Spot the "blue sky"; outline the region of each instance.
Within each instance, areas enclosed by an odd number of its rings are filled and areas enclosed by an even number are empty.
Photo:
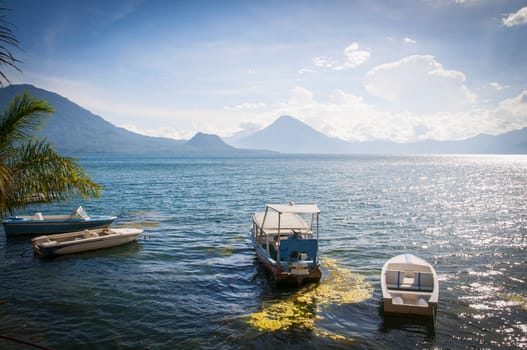
[[[11,9],[6,18],[11,24],[22,49],[13,53],[24,62],[20,66],[24,73],[7,72],[13,83],[27,83],[59,93],[114,124],[147,135],[187,139],[200,131],[227,137],[265,127],[282,114],[290,115],[329,135],[351,141],[379,139],[406,142],[428,139],[445,140],[462,139],[482,133],[496,134],[527,127],[527,1],[492,0],[310,1],[115,1],[6,0],[4,6]]]

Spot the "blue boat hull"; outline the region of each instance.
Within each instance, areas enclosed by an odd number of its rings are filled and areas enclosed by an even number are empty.
[[[77,231],[81,231],[85,229],[93,229],[107,227],[117,218],[113,216],[106,216],[102,217],[95,217],[85,220],[63,220],[59,221],[53,220],[19,220],[15,219],[5,220],[2,222],[6,235],[12,236],[19,235],[48,234],[61,233]]]

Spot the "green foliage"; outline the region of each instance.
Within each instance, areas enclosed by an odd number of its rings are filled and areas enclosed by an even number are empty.
[[[2,14],[8,11],[8,9],[1,7],[0,10],[0,69],[0,86],[2,86],[4,81],[9,82],[8,78],[4,72],[3,66],[8,66],[18,71],[21,71],[16,64],[21,62],[14,57],[8,47],[18,48],[19,43],[12,31],[10,27],[10,23],[5,20],[5,16]]]
[[[39,200],[47,202],[56,201],[65,201],[74,197],[99,198],[101,187],[93,182],[79,165],[71,158],[60,156],[47,141],[31,137],[31,132],[41,126],[43,116],[53,112],[53,108],[47,105],[47,101],[35,99],[26,93],[23,95],[15,97],[6,110],[0,117],[0,216],[4,216],[18,208],[24,207],[37,196]]]

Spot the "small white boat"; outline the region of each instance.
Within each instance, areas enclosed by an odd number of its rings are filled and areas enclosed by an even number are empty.
[[[409,254],[402,254],[394,257],[388,260],[384,265],[381,272],[381,284],[384,308],[384,313],[393,313],[400,314],[430,316],[435,317],[439,294],[438,276],[431,264],[416,256]]]
[[[112,247],[125,244],[135,240],[137,236],[143,232],[143,229],[129,228],[101,228],[103,229],[86,230],[75,232],[39,236],[32,239],[33,248],[36,254],[40,256],[50,256],[77,253],[99,249]]]

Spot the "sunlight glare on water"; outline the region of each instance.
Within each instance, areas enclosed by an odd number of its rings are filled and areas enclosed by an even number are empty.
[[[288,155],[236,156],[138,156],[93,155],[80,158],[84,168],[104,189],[100,200],[53,204],[35,204],[16,214],[64,213],[81,204],[91,215],[116,214],[115,226],[140,226],[146,232],[133,244],[53,259],[39,259],[33,255],[29,238],[6,237],[0,228],[0,333],[55,348],[98,349],[261,349],[339,349],[360,348],[515,349],[527,348],[527,156],[356,156]],[[322,209],[319,247],[323,270],[323,281],[294,290],[274,289],[257,258],[248,237],[252,213],[271,203],[290,203],[315,203]],[[385,260],[404,252],[414,254],[433,264],[440,278],[439,304],[435,321],[383,315],[379,273]],[[0,349],[11,347],[0,339]]]

